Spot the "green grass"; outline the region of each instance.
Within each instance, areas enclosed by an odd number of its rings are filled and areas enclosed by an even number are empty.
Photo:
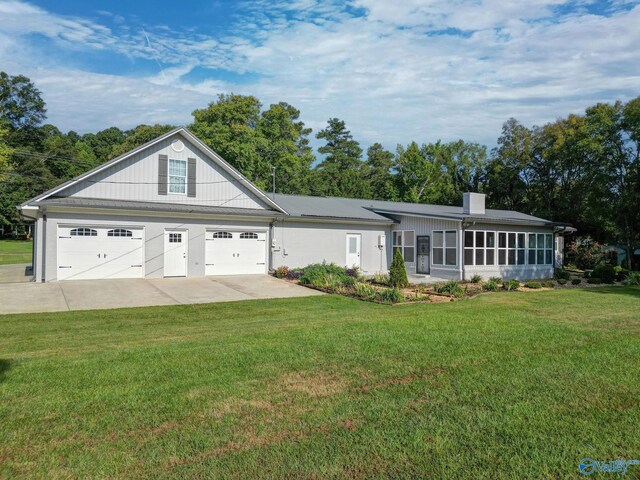
[[[386,306],[335,296],[232,303],[0,317],[0,477],[45,478],[185,478],[578,478],[578,463],[584,456],[600,460],[640,458],[640,378],[640,288],[611,287],[519,293],[503,292],[452,303]],[[626,478],[639,478],[640,466],[630,466]]]
[[[31,263],[32,259],[32,240],[25,241],[23,240],[0,240],[0,265]]]

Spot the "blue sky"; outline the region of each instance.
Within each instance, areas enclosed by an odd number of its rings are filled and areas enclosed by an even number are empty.
[[[151,2],[147,1],[38,1],[0,0],[0,68],[12,74],[22,73],[32,78],[44,94],[50,122],[65,130],[94,131],[113,125],[126,129],[141,123],[189,124],[193,109],[203,107],[220,93],[254,94],[266,105],[285,100],[300,109],[304,121],[317,132],[331,116],[341,117],[364,146],[378,140],[391,149],[398,143],[462,139],[494,145],[504,121],[514,116],[527,125],[542,124],[571,113],[579,113],[592,103],[628,100],[640,94],[640,1],[547,0],[512,1],[504,0],[347,0],[285,0]]]

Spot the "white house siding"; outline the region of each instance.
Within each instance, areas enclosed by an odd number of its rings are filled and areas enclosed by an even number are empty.
[[[245,208],[266,208],[266,204],[247,188],[242,185],[218,165],[213,162],[199,149],[180,134],[175,134],[98,173],[63,190],[58,195],[92,198],[215,206],[223,206]],[[160,154],[167,155],[169,159],[184,160],[196,158],[196,197],[189,197],[185,194],[176,194],[158,195],[158,167]],[[171,145],[174,140],[183,141],[184,149],[180,152],[174,151]]]
[[[464,265],[464,276],[465,280],[469,280],[473,275],[478,274],[485,279],[492,277],[500,277],[504,279],[515,279],[520,280],[543,279],[553,277],[554,269],[554,265],[508,265],[476,266]],[[549,233],[553,234],[553,229],[546,227],[523,226],[519,225],[477,224],[464,229],[466,230],[476,230],[502,232],[529,233]],[[556,245],[555,239],[552,239],[552,245]],[[528,261],[528,252],[525,255],[527,263]],[[496,253],[495,260],[497,264],[498,258]],[[461,258],[463,258],[463,252]]]
[[[379,236],[385,235],[387,247],[390,241],[388,225],[375,225],[305,222],[296,221],[280,221],[275,224],[272,237],[275,243],[273,250],[273,268],[280,266],[287,266],[291,268],[297,268],[324,261],[346,267],[346,237],[348,233],[361,234],[361,270],[366,274],[388,271],[388,256],[390,248],[378,248]]]
[[[205,230],[218,228],[261,231],[267,232],[267,246],[269,242],[269,219],[250,221],[244,221],[228,219],[186,217],[178,218],[167,216],[142,216],[113,213],[109,214],[91,213],[67,213],[50,211],[47,216],[46,226],[45,281],[52,281],[57,279],[57,245],[58,225],[132,227],[143,227],[145,242],[145,278],[160,278],[164,276],[164,229],[188,229],[188,248],[187,277],[200,277],[205,275]],[[36,271],[41,272],[40,267],[36,267]],[[42,274],[35,279],[40,280]]]
[[[432,232],[435,230],[456,230],[458,233],[458,264],[454,266],[434,265],[431,262],[430,269],[430,276],[434,277],[450,279],[461,279],[460,250],[461,241],[460,234],[460,229],[461,223],[457,221],[416,216],[400,216],[400,223],[392,225],[392,230],[400,230],[415,231],[415,236],[429,235],[431,239],[431,247],[433,247],[433,237]],[[416,262],[404,263],[408,274],[416,274]],[[390,235],[389,242],[389,246],[392,246],[392,238]],[[413,257],[417,262],[417,254]],[[429,260],[433,260],[432,254]]]

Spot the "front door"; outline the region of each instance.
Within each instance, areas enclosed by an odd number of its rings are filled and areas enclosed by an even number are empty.
[[[421,274],[430,274],[430,236],[417,236],[417,260],[416,273]]]
[[[188,233],[186,230],[165,230],[164,251],[164,277],[184,277],[187,273],[187,255]]]
[[[347,234],[346,239],[346,266],[350,268],[354,266],[360,268],[361,266],[360,254],[361,254],[361,234]]]

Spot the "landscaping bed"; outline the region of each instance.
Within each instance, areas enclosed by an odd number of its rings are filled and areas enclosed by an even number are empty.
[[[473,277],[471,281],[461,281],[453,280],[431,284],[410,284],[406,279],[406,273],[394,274],[393,265],[390,274],[376,274],[372,277],[364,277],[357,268],[346,268],[333,264],[322,263],[310,265],[304,268],[290,269],[284,266],[276,269],[273,276],[328,293],[337,294],[365,301],[384,304],[435,303],[454,301],[474,297],[480,294],[501,291],[535,291],[595,287],[605,285],[640,285],[640,274],[636,272],[629,272],[622,278],[613,274],[606,269],[590,272],[570,272],[558,269],[554,279],[535,280],[523,282],[516,280],[506,280],[496,277],[485,280],[478,276]],[[596,274],[606,278],[594,276]]]

